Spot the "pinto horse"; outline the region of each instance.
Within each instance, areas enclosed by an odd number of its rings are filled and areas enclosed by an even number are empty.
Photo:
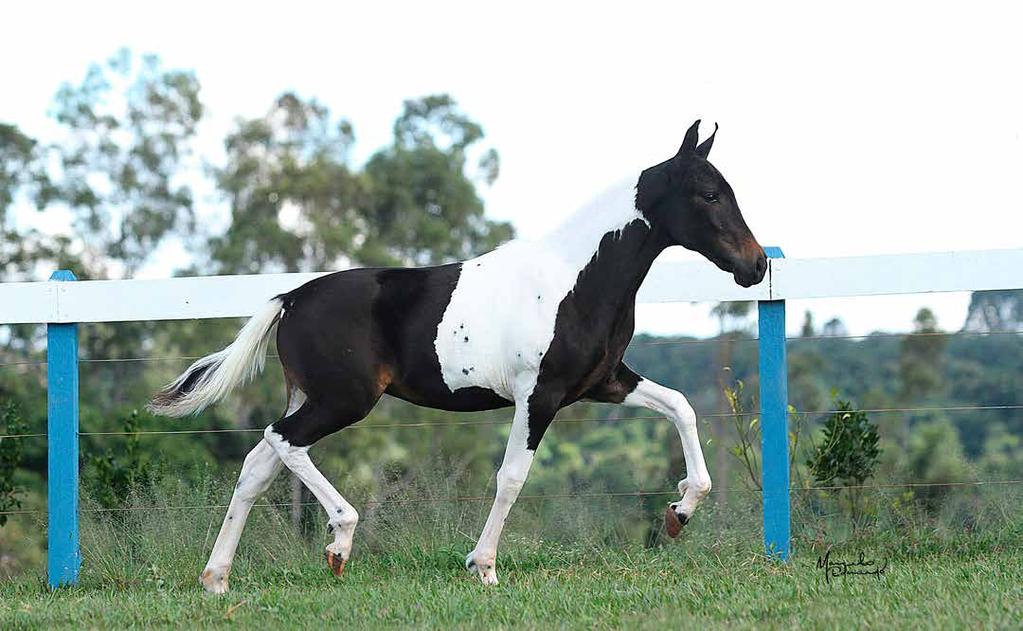
[[[654,259],[673,244],[698,251],[746,288],[761,281],[768,266],[765,254],[743,219],[731,187],[707,158],[717,130],[700,145],[696,120],[675,156],[642,172],[623,193],[606,195],[541,240],[515,240],[475,259],[436,267],[352,269],[322,276],[273,299],[243,327],[231,345],[196,362],[152,399],[151,411],[177,417],[197,413],[261,370],[272,328],[277,327],[277,346],[288,389],[286,412],[265,429],[262,441],[247,455],[221,530],[200,580],[208,592],[225,593],[233,557],[250,508],[284,465],[300,478],[326,511],[333,541],[325,547],[327,564],[339,576],[349,557],[358,514],[316,467],[307,453],[317,440],[362,420],[385,393],[419,405],[451,411],[480,411],[515,406],[511,430],[497,480],[496,499],[474,550],[467,555],[466,567],[485,584],[497,584],[496,553],[504,522],[523,485],[540,441],[559,409],[581,399],[651,408],[671,420],[681,436],[687,475],[678,485],[680,500],[669,505],[664,518],[668,533],[675,537],[712,486],[697,434],[696,414],[683,394],[641,377],[621,361],[634,332],[635,296]]]

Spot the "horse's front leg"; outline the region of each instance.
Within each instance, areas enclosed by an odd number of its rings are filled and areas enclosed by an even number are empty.
[[[466,557],[466,568],[471,572],[475,572],[483,583],[489,585],[497,584],[496,564],[497,546],[505,521],[525,482],[539,442],[557,411],[556,406],[544,403],[553,397],[527,395],[517,399],[514,417],[502,464],[497,473],[497,488],[495,500],[475,549]]]
[[[675,425],[681,438],[687,473],[687,477],[678,483],[678,490],[682,496],[681,501],[671,504],[665,518],[666,530],[670,536],[675,537],[693,514],[700,501],[710,493],[711,481],[704,458],[697,431],[697,418],[695,412],[683,394],[636,375],[638,382],[633,390],[626,395],[622,403],[626,405],[645,407],[663,414]]]

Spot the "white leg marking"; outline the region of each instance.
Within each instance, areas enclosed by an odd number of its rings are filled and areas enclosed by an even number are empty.
[[[345,562],[349,557],[354,533],[359,517],[355,508],[347,502],[314,465],[308,455],[309,447],[295,447],[274,431],[271,424],[264,432],[264,437],[287,467],[298,476],[325,510],[328,518],[328,528],[334,535],[335,541],[325,547],[330,562],[329,555],[335,555]],[[335,569],[335,573],[339,573],[341,569]]]
[[[225,593],[228,588],[228,578],[236,549],[249,513],[253,504],[266,490],[281,469],[282,463],[274,450],[265,440],[261,440],[245,459],[234,493],[210,557],[200,578],[201,583],[209,593]]]
[[[527,449],[528,427],[528,398],[517,402],[515,412],[503,462],[497,473],[497,488],[495,500],[475,549],[467,555],[466,564],[468,570],[476,572],[483,583],[488,585],[497,584],[496,563],[497,546],[505,521],[525,482],[535,453]]]
[[[694,410],[685,397],[679,392],[665,387],[644,378],[624,400],[623,405],[647,407],[663,414],[676,426],[681,439],[687,471],[687,477],[678,483],[678,489],[682,497],[681,501],[672,505],[676,513],[686,519],[691,517],[697,505],[711,491],[711,481],[704,458],[697,431],[697,418]]]

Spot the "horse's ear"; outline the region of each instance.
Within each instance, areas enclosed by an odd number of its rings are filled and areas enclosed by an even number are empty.
[[[646,169],[641,173],[636,186],[636,208],[642,211],[650,211],[667,193],[671,183],[668,171],[664,167],[667,163]]]
[[[678,153],[679,156],[689,153],[693,153],[696,149],[698,140],[700,120],[698,118],[686,132],[683,142]]]
[[[715,123],[714,132],[702,143],[695,149],[695,153],[703,159],[707,159],[713,143],[719,125]]]

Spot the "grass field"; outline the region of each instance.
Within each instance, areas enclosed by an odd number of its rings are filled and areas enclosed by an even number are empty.
[[[231,623],[247,627],[260,625],[331,628],[394,626],[435,627],[699,628],[732,626],[838,628],[975,628],[980,621],[986,627],[1018,628],[1023,616],[1023,555],[1003,543],[971,542],[912,551],[885,549],[864,543],[832,551],[831,559],[855,560],[860,549],[871,559],[887,558],[885,576],[846,576],[827,582],[809,551],[785,566],[761,559],[753,550],[687,552],[684,544],[650,550],[616,551],[593,549],[518,552],[504,555],[502,585],[485,589],[460,568],[461,550],[419,550],[354,557],[342,580],[330,575],[325,565],[311,558],[289,569],[237,567],[230,595],[212,598],[201,593],[194,576],[146,577],[134,584],[119,586],[87,579],[81,587],[50,594],[39,580],[24,580],[0,586],[0,617],[4,629],[74,626],[118,628],[143,625],[202,626]]]
[[[1023,613],[1023,528],[1016,493],[985,504],[1003,509],[1000,517],[984,515],[982,530],[919,525],[875,529],[837,541],[804,525],[797,530],[795,555],[788,565],[766,560],[760,553],[756,504],[745,511],[723,511],[710,504],[676,542],[659,538],[644,548],[635,536],[623,534],[621,522],[602,529],[600,519],[616,508],[591,501],[550,503],[545,510],[521,501],[499,556],[500,586],[486,589],[461,567],[488,505],[448,507],[422,505],[411,520],[407,507],[367,514],[357,533],[354,554],[341,580],[332,576],[321,558],[322,536],[296,536],[286,514],[267,509],[255,510],[231,575],[231,593],[220,598],[203,594],[197,580],[220,520],[219,512],[138,511],[99,519],[89,516],[82,527],[83,568],[81,586],[50,593],[39,570],[0,583],[0,629],[41,628],[120,628],[132,626],[202,627],[220,625],[314,628],[426,627],[431,628],[715,628],[723,627],[890,628],[1019,628]],[[827,581],[816,560],[831,545],[831,561],[888,561],[883,576],[848,575]]]

